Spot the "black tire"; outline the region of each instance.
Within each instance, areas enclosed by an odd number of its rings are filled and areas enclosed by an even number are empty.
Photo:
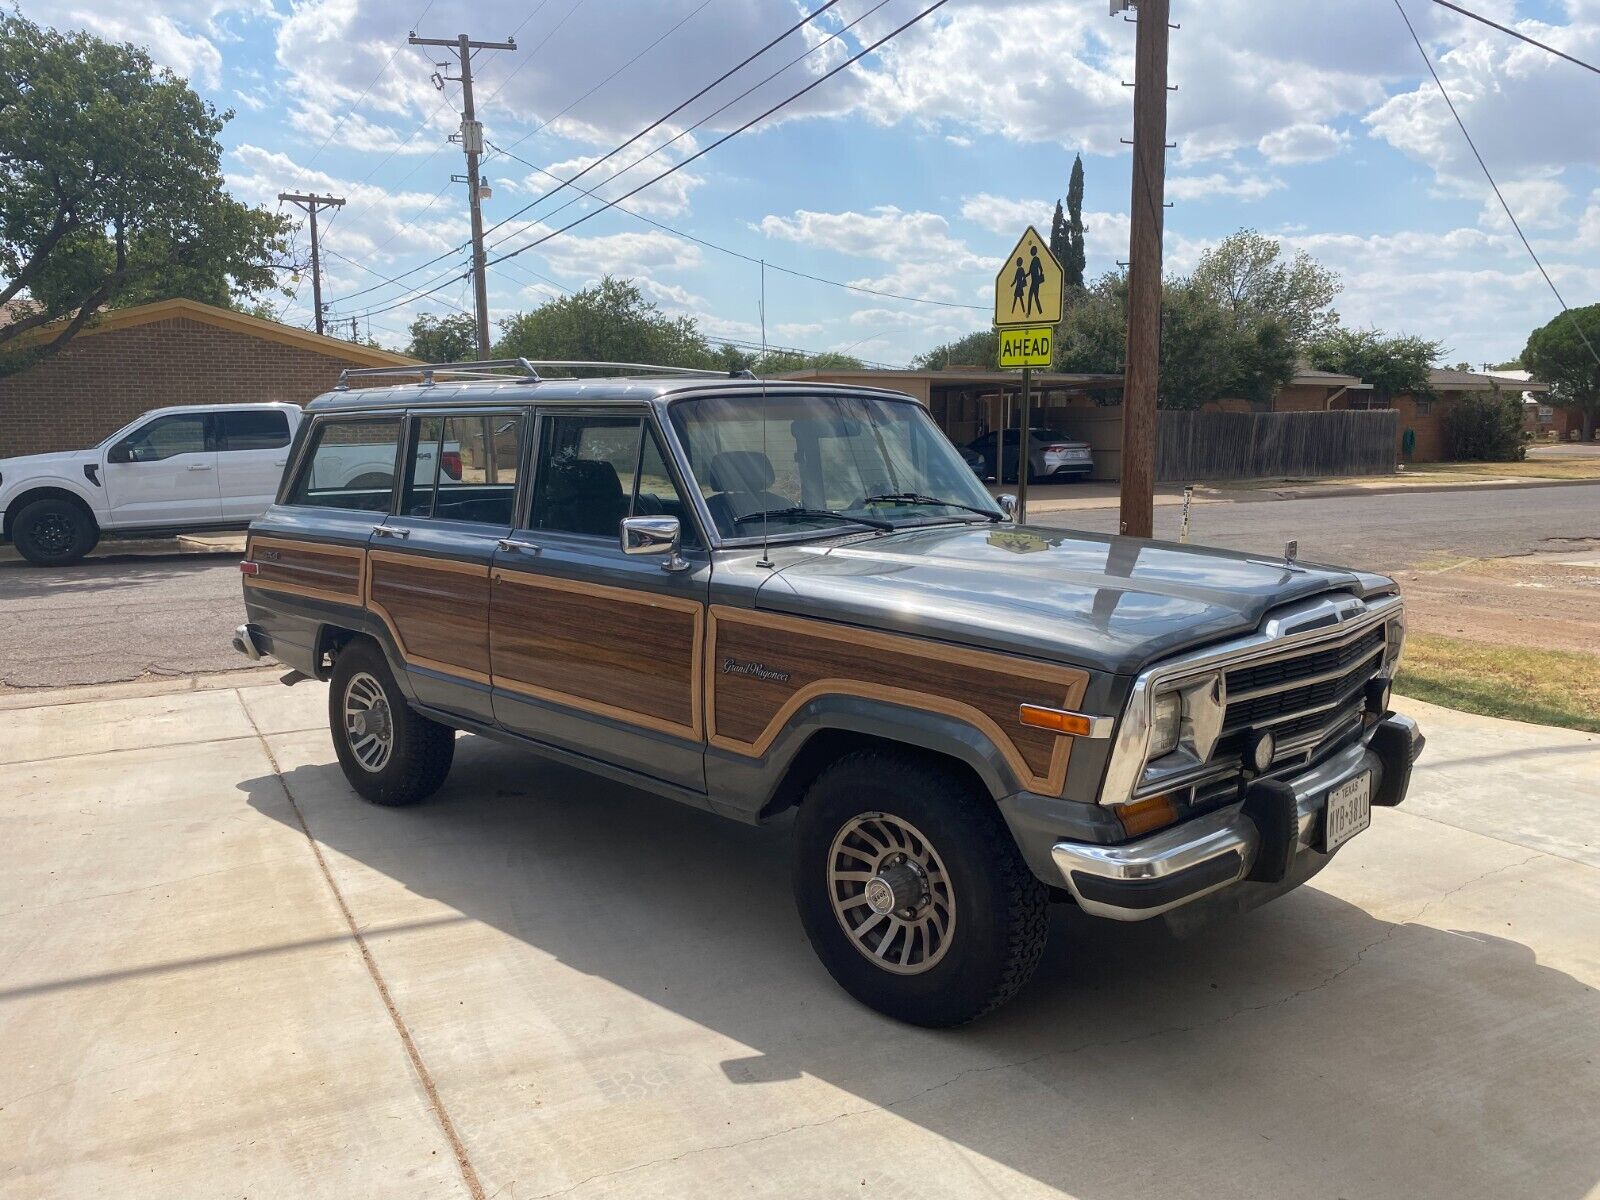
[[[452,764],[456,731],[413,712],[396,683],[381,648],[368,640],[353,641],[337,655],[329,687],[329,728],[345,778],[358,793],[373,804],[392,807],[415,804],[433,794],[443,784]],[[390,730],[387,751],[380,762],[371,752],[369,744],[346,726],[346,702],[357,694],[370,695],[375,687],[381,695],[383,718]]]
[[[92,550],[99,540],[99,528],[92,516],[81,504],[62,498],[48,497],[30,502],[18,514],[12,526],[12,540],[23,557],[32,565],[48,567],[64,566],[79,561]]]
[[[801,920],[815,951],[837,983],[860,1002],[894,1018],[922,1026],[947,1027],[974,1020],[1008,1001],[1032,976],[1046,943],[1048,892],[1027,867],[996,808],[955,771],[912,753],[862,750],[842,758],[820,776],[805,795],[796,818],[793,885]],[[834,847],[862,818],[888,840],[908,825],[941,871],[928,871],[923,879],[946,878],[952,925],[943,950],[922,957],[930,963],[911,975],[879,964],[845,928],[835,908],[834,891],[847,892],[854,885],[837,881],[829,872],[834,861],[847,862]],[[894,930],[887,936],[891,960],[919,943],[909,932]],[[899,913],[932,912],[910,906],[883,915],[890,926]],[[858,896],[850,913],[877,914]],[[919,935],[925,948],[933,947],[933,934]],[[875,879],[885,878],[881,862],[872,872]]]

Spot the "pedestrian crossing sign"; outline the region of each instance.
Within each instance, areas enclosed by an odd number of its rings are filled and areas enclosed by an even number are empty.
[[[1033,327],[1006,327],[998,330],[998,365],[1004,369],[1027,367],[1049,367],[1052,363],[1054,325],[1044,325]]]
[[[1064,277],[1062,269],[1037,231],[1030,225],[996,275],[994,324],[998,327],[1053,325],[1062,320]]]

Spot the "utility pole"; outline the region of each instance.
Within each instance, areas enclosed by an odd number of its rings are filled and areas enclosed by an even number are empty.
[[[514,39],[498,42],[475,41],[463,32],[453,39],[421,38],[413,30],[407,41],[412,45],[452,47],[456,50],[463,93],[462,121],[459,135],[465,153],[467,169],[464,179],[467,185],[471,219],[472,259],[478,344],[480,357],[487,360],[490,355],[489,325],[481,201],[487,188],[479,172],[479,161],[483,151],[483,130],[475,115],[472,73],[472,52],[477,49],[513,50],[517,48]]]
[[[1120,533],[1137,537],[1152,537],[1162,291],[1162,251],[1166,133],[1169,0],[1131,0],[1137,8],[1130,241],[1120,509]],[[1112,13],[1129,6],[1129,0],[1112,0]]]
[[[319,335],[324,333],[324,312],[321,296],[318,215],[320,209],[341,207],[346,203],[344,198],[313,194],[279,193],[278,198],[280,202],[286,201],[304,209],[308,213],[311,244],[311,267],[315,316],[315,330]]]

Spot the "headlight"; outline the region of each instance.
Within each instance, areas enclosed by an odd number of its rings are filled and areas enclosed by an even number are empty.
[[[1385,666],[1391,674],[1397,666],[1402,652],[1405,635],[1405,617],[1403,611],[1390,620],[1386,626]]]
[[[1171,691],[1158,696],[1155,701],[1152,714],[1150,743],[1147,757],[1153,760],[1164,756],[1177,748],[1182,731],[1183,701],[1181,692]]]

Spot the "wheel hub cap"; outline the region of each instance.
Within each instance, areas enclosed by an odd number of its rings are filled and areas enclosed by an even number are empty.
[[[393,725],[387,698],[379,681],[367,672],[361,672],[351,677],[346,687],[343,716],[347,744],[352,754],[361,767],[372,772],[381,771],[387,764],[393,751]]]
[[[946,954],[956,927],[955,897],[948,874],[936,850],[916,826],[890,813],[868,812],[849,820],[836,836],[830,849],[827,870],[829,896],[836,918],[856,950],[885,971],[897,974],[918,974],[935,966]]]

